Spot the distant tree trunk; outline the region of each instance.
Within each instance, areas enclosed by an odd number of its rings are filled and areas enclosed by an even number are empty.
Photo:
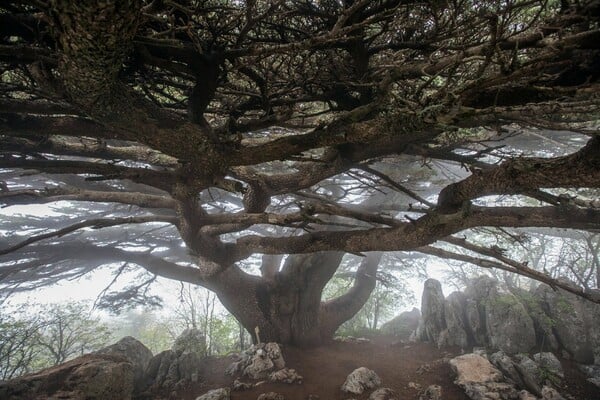
[[[308,255],[296,255],[288,257],[281,271],[268,278],[249,275],[234,266],[228,268],[211,282],[211,289],[215,291],[223,304],[249,332],[253,333],[258,326],[261,342],[273,341],[300,346],[314,346],[329,341],[339,326],[358,312],[367,300],[375,285],[375,275],[380,255],[368,255],[359,268],[354,285],[346,294],[327,302],[321,302],[322,291],[337,269],[344,253],[327,252]]]

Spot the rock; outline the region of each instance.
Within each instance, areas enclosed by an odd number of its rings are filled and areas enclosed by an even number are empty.
[[[588,377],[587,381],[591,383],[600,388],[600,366],[594,365],[578,365],[578,367],[584,374],[588,376]]]
[[[419,396],[419,400],[442,400],[442,390],[441,386],[437,385],[429,385]]]
[[[251,357],[250,362],[243,370],[243,375],[251,378],[252,379],[262,379],[267,378],[270,372],[276,369],[275,365],[272,360],[268,357],[266,352],[262,349],[258,349],[254,356]]]
[[[134,387],[134,369],[132,363],[123,357],[109,354],[88,354],[53,367],[49,368],[8,381],[0,382],[0,398],[4,400],[37,399],[101,400],[108,399],[120,399],[127,400],[131,399]]]
[[[295,383],[302,383],[303,377],[297,373],[294,369],[284,368],[269,374],[268,380],[272,382]]]
[[[465,290],[465,313],[468,331],[469,336],[473,338],[474,344],[481,346],[487,346],[489,343],[487,328],[485,306],[487,299],[496,295],[498,282],[493,278],[486,276],[481,276],[470,281]]]
[[[371,394],[368,399],[371,400],[399,400],[397,393],[393,390],[388,388],[380,388],[371,393]]]
[[[419,383],[411,382],[409,382],[408,385],[409,388],[414,389],[418,391],[421,391],[422,387]]]
[[[542,400],[565,400],[565,398],[561,395],[555,389],[548,386],[544,386],[541,392],[542,396]]]
[[[542,284],[537,288],[535,293],[544,303],[544,310],[552,321],[554,321],[553,330],[558,340],[566,351],[578,362],[584,364],[592,364],[594,361],[594,350],[588,334],[588,330],[584,318],[586,311],[585,301],[574,295],[559,289],[555,291],[548,285]]]
[[[434,279],[427,279],[424,284],[424,290],[422,296],[422,313],[419,330],[421,334],[420,339],[424,341],[429,341],[433,343],[438,343],[440,333],[446,328],[444,315],[445,309],[445,301],[440,282]]]
[[[382,382],[378,375],[373,371],[367,368],[363,367],[359,367],[349,374],[341,388],[342,391],[355,394],[361,394],[364,390],[368,389],[372,389],[381,386]]]
[[[196,400],[230,400],[230,389],[228,388],[222,388],[218,389],[215,389],[208,392],[196,398]]]
[[[517,400],[538,400],[538,398],[526,390],[522,390],[518,393],[518,397]]]
[[[498,382],[502,381],[503,377],[502,373],[497,369],[486,359],[476,354],[466,354],[453,358],[449,363],[457,375],[457,379],[454,384],[462,385],[471,382]]]
[[[509,354],[513,354],[530,351],[536,343],[533,321],[517,297],[509,293],[502,294],[495,292],[491,292],[484,304],[486,327],[488,337],[487,341],[492,348],[502,350]]]
[[[134,381],[134,391],[138,392],[142,390],[146,387],[145,372],[153,356],[152,352],[142,343],[136,339],[130,336],[128,336],[111,345],[101,349],[96,352],[98,354],[106,354],[120,356],[129,361],[133,365]]]
[[[248,390],[254,387],[254,384],[250,383],[245,383],[239,380],[240,379],[235,379],[232,385],[233,390],[235,391],[239,391]]]
[[[447,338],[444,344],[450,346],[458,346],[464,349],[469,346],[469,340],[467,332],[467,321],[465,312],[466,308],[466,298],[464,294],[460,292],[453,292],[446,298],[444,315],[445,319],[445,324],[447,328]]]
[[[271,373],[283,369],[285,365],[281,350],[277,343],[263,343],[254,345],[239,355],[239,359],[228,366],[225,372],[229,375],[234,375],[239,373],[252,379],[267,379]]]
[[[199,329],[189,328],[184,330],[176,339],[172,346],[171,350],[178,356],[179,356],[185,352],[188,353],[196,353],[199,358],[206,356],[206,339],[204,335]]]
[[[186,329],[182,333],[175,341],[171,349],[160,353],[151,359],[145,373],[145,380],[151,384],[153,388],[174,389],[179,389],[192,383],[196,383],[201,379],[200,374],[203,359],[206,349],[204,336],[198,329]]]
[[[520,355],[519,358],[519,362],[514,364],[515,367],[519,373],[523,382],[523,386],[531,392],[539,396],[541,395],[542,379],[540,371],[538,365],[532,360],[528,356]]]
[[[547,314],[544,310],[544,301],[535,291],[531,292],[523,290],[516,290],[517,295],[522,303],[525,307],[533,322],[536,338],[536,348],[547,349],[554,351],[558,351],[560,347],[559,343],[553,331],[553,326],[555,323]]]
[[[558,359],[553,353],[549,352],[542,352],[533,355],[533,359],[541,370],[542,374],[549,373],[562,379],[564,378],[564,373],[561,362]]]
[[[403,312],[391,320],[382,325],[381,330],[382,334],[399,337],[408,340],[413,332],[417,329],[421,315],[419,308],[414,308],[410,311]]]
[[[264,349],[266,351],[267,355],[272,361],[276,369],[281,369],[285,367],[285,364],[279,344],[271,342],[272,343],[266,343]]]
[[[455,383],[465,390],[465,392],[472,400],[513,399],[517,397],[517,392],[514,385],[504,382],[502,373],[493,366],[487,359],[475,354],[467,354],[450,359],[450,364],[457,376]]]
[[[281,394],[274,392],[269,392],[261,394],[260,394],[257,399],[258,400],[285,400],[285,397]]]
[[[524,387],[524,384],[522,380],[520,375],[516,369],[514,365],[514,361],[507,355],[503,351],[499,351],[494,353],[489,357],[489,361],[497,368],[501,371],[506,378],[519,387]]]

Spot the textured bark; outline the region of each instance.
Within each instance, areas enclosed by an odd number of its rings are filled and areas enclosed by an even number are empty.
[[[339,326],[354,315],[364,304],[375,286],[375,275],[381,254],[372,254],[365,258],[358,271],[354,286],[344,296],[326,303],[321,302],[323,288],[338,268],[343,253],[329,253],[289,256],[280,272],[275,274],[271,279],[264,279],[246,274],[236,267],[231,267],[209,280],[209,287],[216,292],[224,305],[252,335],[258,326],[261,341],[273,341],[301,346],[314,346],[330,340]]]

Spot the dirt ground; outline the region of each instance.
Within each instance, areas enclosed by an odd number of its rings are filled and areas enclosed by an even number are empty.
[[[232,392],[231,400],[256,400],[259,394],[271,391],[283,394],[287,400],[306,400],[309,395],[317,395],[322,400],[368,399],[368,393],[361,396],[350,395],[340,391],[340,387],[349,373],[360,366],[364,366],[374,370],[382,379],[384,387],[389,387],[397,392],[402,400],[416,400],[419,396],[419,390],[408,383],[416,383],[423,389],[432,384],[441,385],[443,400],[469,400],[460,388],[453,384],[454,377],[447,362],[442,361],[444,357],[451,357],[461,354],[459,349],[440,350],[428,343],[398,343],[397,339],[386,337],[373,337],[370,343],[345,343],[335,342],[329,345],[311,349],[301,349],[290,347],[283,347],[283,353],[287,367],[296,369],[304,378],[304,382],[300,384],[265,383],[251,390]],[[177,394],[174,398],[192,400],[211,389],[231,386],[233,378],[224,374],[225,368],[233,361],[233,357],[207,359],[202,384],[189,388]],[[566,377],[562,393],[569,393],[575,400],[600,400],[600,394],[569,361],[563,361]]]

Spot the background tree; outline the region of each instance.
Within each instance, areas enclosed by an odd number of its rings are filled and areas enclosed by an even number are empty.
[[[8,379],[49,366],[57,365],[77,356],[94,351],[108,344],[110,332],[107,326],[101,323],[98,318],[90,316],[90,305],[82,302],[73,302],[61,304],[52,304],[39,307],[33,312],[32,308],[24,305],[17,308],[13,307],[5,307],[0,315],[0,378]]]
[[[599,9],[596,1],[460,1],[449,3],[384,0],[327,1],[281,0],[242,2],[236,0],[88,2],[8,0],[0,5],[0,161],[3,205],[51,203],[56,216],[33,218],[11,213],[1,251],[0,277],[6,293],[81,276],[103,265],[115,269],[115,279],[129,277],[131,284],[104,294],[104,306],[156,302],[147,290],[158,275],[210,288],[247,331],[259,327],[263,339],[306,345],[328,340],[338,327],[361,309],[375,286],[377,251],[413,251],[490,266],[547,282],[591,299],[585,288],[574,288],[493,250],[461,239],[475,227],[508,228],[539,227],[590,230],[599,229],[600,140],[598,136]],[[346,253],[365,255],[351,289],[337,298],[321,302],[322,291]],[[267,255],[260,268],[244,268],[255,254]],[[142,275],[131,279],[131,269],[142,267]],[[453,242],[450,250],[434,244],[440,241]],[[522,201],[523,196],[537,201],[534,205]],[[465,256],[461,248],[477,253]]]

